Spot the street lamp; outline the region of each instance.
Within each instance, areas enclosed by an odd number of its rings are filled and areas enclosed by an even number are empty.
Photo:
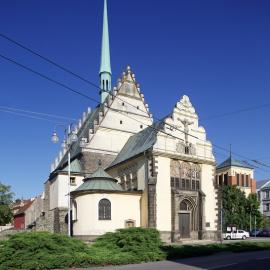
[[[67,193],[68,199],[68,236],[71,236],[71,218],[70,213],[71,213],[70,194],[70,185],[71,169],[71,165],[70,167],[71,161],[71,156],[70,151],[73,143],[77,142],[78,141],[78,137],[76,132],[73,129],[71,132],[71,125],[69,125],[68,130],[68,132],[65,128],[65,138],[62,145],[63,147],[67,147],[68,159],[68,195]],[[51,138],[51,140],[53,143],[57,143],[59,142],[59,138],[56,132],[56,127]]]

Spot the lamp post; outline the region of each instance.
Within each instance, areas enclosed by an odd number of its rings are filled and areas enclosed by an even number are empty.
[[[65,139],[63,142],[63,146],[66,147],[67,147],[68,159],[68,195],[67,193],[68,201],[68,236],[71,236],[71,218],[70,214],[71,212],[70,193],[70,187],[71,167],[71,156],[70,151],[71,153],[72,144],[78,140],[78,137],[75,131],[73,129],[71,132],[71,123],[68,127],[68,131],[66,128],[65,131]],[[56,127],[59,126],[64,126],[62,125],[57,125],[55,128],[55,129],[51,138],[51,140],[53,143],[57,143],[59,142],[59,138],[56,132]]]

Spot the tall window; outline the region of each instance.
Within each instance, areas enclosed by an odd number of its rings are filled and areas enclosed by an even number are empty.
[[[237,174],[237,186],[240,186],[240,174]]]
[[[103,199],[99,201],[99,220],[111,220],[111,204],[109,200],[107,199]]]

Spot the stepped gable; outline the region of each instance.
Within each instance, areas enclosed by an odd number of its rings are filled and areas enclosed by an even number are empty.
[[[142,101],[144,105],[144,108],[140,108],[140,111],[144,111],[147,116],[152,120],[152,114],[150,113],[148,104],[145,101],[143,92],[141,93],[139,84],[136,81],[135,74],[131,70],[130,66],[127,66],[126,70],[118,80],[117,84],[106,98],[103,103],[99,104],[95,109],[88,108],[87,112],[84,112],[82,118],[78,122],[74,129],[78,136],[78,141],[73,144],[71,150],[71,161],[77,158],[80,163],[80,154],[82,153],[80,145],[81,139],[86,143],[90,143],[97,131],[109,110],[113,105],[115,101],[121,102],[121,97],[128,97],[137,99]],[[55,160],[51,167],[51,174],[54,174],[58,172],[63,171],[67,164],[67,149],[62,147],[57,158]],[[90,157],[86,157],[85,162],[81,162],[81,166],[82,172],[86,169],[87,165],[87,161]],[[106,165],[110,164],[112,160],[108,160]]]
[[[181,99],[176,104],[172,112],[169,116],[165,118],[165,124],[167,124],[165,127],[166,132],[171,133],[173,133],[184,141],[185,137],[185,124],[187,129],[188,126],[189,134],[193,135],[200,138],[200,140],[205,140],[206,142],[206,133],[204,127],[200,126],[199,125],[198,115],[197,115],[196,111],[187,95],[183,95]],[[194,140],[194,137],[190,136],[189,135],[189,139]],[[175,129],[172,128],[175,127]]]
[[[122,73],[121,77],[117,80],[117,84],[113,89],[111,93],[107,97],[104,102],[106,106],[111,107],[114,100],[118,100],[120,103],[122,98],[121,96],[126,97],[137,99],[142,101],[144,105],[144,108],[140,108],[140,112],[145,110],[150,118],[152,118],[152,114],[150,113],[149,106],[146,102],[145,99],[144,95],[141,91],[139,83],[137,83],[135,75],[132,71],[130,66],[127,66],[125,71]]]

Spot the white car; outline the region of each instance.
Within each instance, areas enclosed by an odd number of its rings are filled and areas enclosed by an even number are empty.
[[[250,237],[249,232],[247,232],[243,230],[237,230],[235,231],[223,233],[223,238],[228,240],[233,239],[246,239]]]

